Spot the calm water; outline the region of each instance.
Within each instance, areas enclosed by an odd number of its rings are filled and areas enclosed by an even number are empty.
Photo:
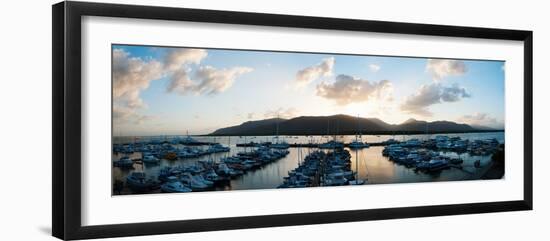
[[[447,181],[477,179],[481,176],[490,162],[490,156],[471,156],[467,154],[459,155],[464,161],[462,170],[454,168],[444,170],[435,174],[427,174],[420,172],[416,172],[411,168],[396,164],[382,155],[383,146],[374,146],[360,150],[350,150],[353,171],[358,171],[359,178],[368,180],[368,184],[395,183],[438,181]],[[254,171],[250,171],[237,179],[231,180],[230,185],[221,189],[228,190],[262,189],[275,188],[283,182],[283,177],[287,176],[288,171],[292,170],[298,166],[300,151],[303,157],[316,148],[289,148],[290,154],[286,157]],[[191,165],[200,160],[213,159],[217,161],[222,157],[234,155],[240,151],[251,150],[253,148],[236,147],[236,143],[275,141],[273,136],[263,137],[193,137],[200,141],[218,142],[231,147],[231,151],[227,153],[221,153],[175,161],[163,160],[158,165],[134,164],[134,170],[142,170],[149,176],[157,177],[161,167],[170,166]],[[436,135],[398,135],[394,136],[386,135],[364,135],[361,140],[369,142],[381,142],[393,138],[397,140],[406,140],[414,138],[423,139],[432,138]],[[449,134],[446,136],[459,136],[463,139],[473,140],[495,138],[500,142],[504,144],[504,132]],[[300,137],[280,136],[281,140],[285,140],[289,143],[319,143],[327,141],[329,137],[316,136],[312,137]],[[113,179],[125,180],[126,175],[133,170],[122,170],[113,166]],[[121,138],[114,139],[114,143],[125,143],[132,142],[135,138]],[[356,136],[343,136],[338,139],[346,143],[354,140]],[[481,168],[475,168],[473,163],[477,160],[481,160]],[[130,155],[132,159],[141,157],[141,152]],[[451,156],[458,156],[455,152],[442,153]],[[118,160],[122,155],[113,155],[113,160]],[[146,140],[151,137],[143,137],[139,140]],[[165,137],[169,139],[173,137]]]

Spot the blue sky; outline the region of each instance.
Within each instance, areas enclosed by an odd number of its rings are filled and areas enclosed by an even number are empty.
[[[389,123],[398,124],[410,118],[429,121],[444,120],[502,128],[504,121],[504,61],[484,61],[396,57],[364,56],[256,51],[177,48],[113,45],[113,119],[115,135],[156,135],[179,134],[206,134],[218,128],[239,124],[246,121],[276,117],[289,118],[306,115],[324,115],[345,114],[364,117],[376,117]]]

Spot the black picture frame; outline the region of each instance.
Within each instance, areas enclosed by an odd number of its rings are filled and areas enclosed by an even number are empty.
[[[206,231],[329,223],[466,214],[526,210],[532,210],[532,100],[533,32],[531,31],[451,26],[314,17],[208,10],[80,2],[61,2],[52,6],[52,22],[53,26],[52,41],[53,84],[52,169],[52,230],[53,236],[62,239],[80,239]],[[183,21],[306,28],[317,29],[341,30],[433,36],[465,37],[472,38],[523,41],[524,48],[524,187],[523,199],[509,201],[393,208],[272,215],[155,222],[122,224],[91,226],[82,226],[81,221],[81,125],[81,20],[82,16],[95,16]]]

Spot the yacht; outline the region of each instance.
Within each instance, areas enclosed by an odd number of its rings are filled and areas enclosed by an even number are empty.
[[[187,132],[187,136],[186,137],[181,139],[179,142],[180,143],[184,145],[195,145],[200,143],[200,142],[191,137]]]
[[[133,162],[128,156],[124,156],[119,159],[119,160],[114,162],[114,166],[115,166],[123,168],[131,168],[133,166]]]
[[[208,169],[203,175],[205,179],[214,183],[221,181],[222,181],[222,177],[221,179],[219,175],[215,174],[217,173],[213,170],[215,169]]]
[[[231,148],[220,145],[222,144],[217,143],[212,145],[206,150],[206,154],[207,153],[211,154],[212,153],[229,152]]]
[[[359,115],[357,118],[358,121],[357,126],[357,132],[355,136],[355,140],[350,143],[349,146],[350,149],[357,149],[368,148],[369,146],[369,145],[359,140],[361,137],[359,129]]]
[[[349,148],[354,149],[360,149],[368,147],[368,144],[366,144],[357,140],[352,141],[349,145]]]
[[[287,149],[291,146],[285,141],[280,141],[282,142],[278,142],[274,144],[271,144],[270,147],[276,149]]]
[[[133,172],[128,175],[126,179],[126,183],[130,189],[134,190],[135,191],[143,191],[152,190],[158,188],[158,182],[153,180],[154,179],[148,179],[146,178],[146,174],[143,172]]]
[[[329,174],[325,177],[324,184],[326,186],[338,186],[345,185],[349,182],[348,181],[345,177],[345,176],[344,172],[334,172]]]
[[[160,161],[161,160],[157,158],[150,154],[145,154],[142,159],[142,160],[144,163],[153,164],[158,164]]]
[[[344,146],[345,145],[341,142],[336,141],[332,140],[325,143],[319,145],[319,148],[324,149],[330,149],[343,148]]]
[[[199,180],[192,175],[188,173],[184,173],[180,178],[181,182],[185,184],[189,187],[194,191],[200,191],[208,189],[209,186],[203,182]]]
[[[417,169],[421,170],[430,171],[436,171],[444,169],[449,167],[449,163],[447,160],[439,158],[435,158],[437,159],[431,159],[430,161],[426,162],[421,162],[416,165]]]
[[[365,180],[359,179],[355,179],[357,180],[352,180],[348,182],[350,186],[351,185],[364,185],[366,183]]]
[[[161,185],[161,191],[167,193],[182,193],[189,192],[193,191],[189,188],[183,185],[176,177],[172,176],[171,176],[167,178],[167,182],[165,184]]]

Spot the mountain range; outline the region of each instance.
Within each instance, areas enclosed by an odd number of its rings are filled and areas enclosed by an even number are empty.
[[[484,126],[476,126],[448,121],[436,121],[430,122],[410,119],[400,124],[389,124],[377,118],[361,118],[344,115],[333,115],[331,116],[302,116],[289,119],[275,118],[252,121],[248,121],[236,126],[232,126],[218,129],[208,135],[235,135],[239,136],[262,135],[280,135],[353,135],[358,133],[363,134],[412,134],[435,133],[453,133],[476,132],[502,131]]]

